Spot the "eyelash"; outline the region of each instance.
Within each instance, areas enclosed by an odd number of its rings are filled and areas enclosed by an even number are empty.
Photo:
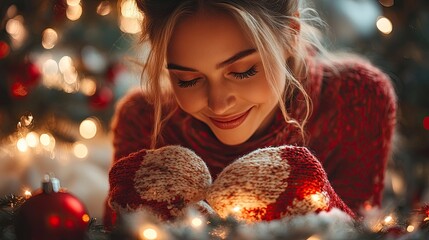
[[[178,80],[178,85],[180,88],[184,88],[193,87],[197,83],[200,78],[195,78],[195,79],[184,81],[182,80]]]
[[[236,79],[240,79],[240,80],[242,79],[249,78],[257,74],[258,72],[256,68],[256,65],[253,65],[251,68],[244,72],[238,73],[234,73],[236,72],[231,73]]]
[[[249,78],[257,74],[258,72],[256,68],[256,65],[253,65],[251,68],[244,72],[238,73],[234,72],[230,74],[234,77],[234,78],[242,80],[242,79]],[[186,88],[195,86],[200,79],[201,78],[196,78],[194,79],[185,81],[181,80],[178,80],[178,86],[181,88]]]

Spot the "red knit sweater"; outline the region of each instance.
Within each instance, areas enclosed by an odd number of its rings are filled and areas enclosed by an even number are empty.
[[[390,153],[396,118],[396,97],[388,77],[375,67],[363,61],[350,59],[338,66],[339,72],[334,72],[322,64],[313,62],[310,65],[310,74],[304,85],[313,103],[312,115],[306,127],[308,141],[305,145],[322,164],[335,191],[350,208],[357,213],[364,204],[375,206],[380,205],[386,164]],[[256,149],[270,146],[293,145],[303,146],[298,130],[285,122],[280,110],[264,135],[257,138],[252,138],[243,144],[232,146],[222,144],[205,124],[178,109],[166,123],[162,132],[163,142],[158,146],[173,145],[181,145],[191,149],[205,161],[213,178],[234,160]],[[113,124],[114,142],[114,157],[113,164],[130,153],[149,148],[152,125],[152,108],[139,90],[126,95],[118,105]],[[305,112],[305,107],[300,94],[286,105],[291,116],[299,119]],[[111,215],[107,206],[106,219]]]

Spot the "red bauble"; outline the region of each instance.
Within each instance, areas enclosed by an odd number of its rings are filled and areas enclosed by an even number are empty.
[[[115,80],[117,76],[120,72],[125,70],[125,67],[120,64],[113,64],[115,65],[111,65],[107,70],[106,75],[106,81],[113,84],[115,83]]]
[[[14,98],[19,98],[26,97],[33,88],[39,83],[41,76],[40,71],[36,65],[30,62],[25,62],[11,68],[10,76],[9,76],[12,81],[10,90],[11,94]]]
[[[90,104],[90,105],[92,108],[100,110],[106,108],[112,102],[113,98],[113,94],[112,90],[108,87],[102,87],[101,89],[97,90],[97,92],[89,98]]]
[[[48,182],[43,182],[43,188],[36,193],[21,206],[17,213],[15,224],[15,231],[18,240],[44,240],[48,239],[53,240],[75,240],[86,239],[86,233],[88,228],[88,224],[90,219],[85,207],[76,197],[66,192],[59,190],[59,185],[55,186],[58,180],[54,178],[48,178]]]

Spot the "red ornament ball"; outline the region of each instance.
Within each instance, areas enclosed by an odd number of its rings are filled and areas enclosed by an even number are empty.
[[[47,189],[45,186],[25,202],[18,210],[15,223],[15,231],[18,240],[44,240],[48,239],[53,240],[75,240],[86,239],[86,235],[90,218],[85,207],[76,197],[69,193],[50,187],[48,183]]]
[[[90,105],[92,108],[100,110],[106,108],[112,102],[114,97],[113,92],[110,88],[105,86],[100,89],[96,91],[96,93],[89,98],[89,101]]]
[[[10,48],[8,44],[6,42],[2,41],[0,41],[0,59],[2,59],[8,56],[9,52],[10,52]]]
[[[426,129],[424,130],[428,130],[429,132],[429,116],[426,116],[423,120],[423,127]]]

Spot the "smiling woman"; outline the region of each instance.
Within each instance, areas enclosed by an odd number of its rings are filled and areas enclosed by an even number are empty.
[[[110,174],[110,189],[105,219],[106,227],[114,223],[114,215],[148,208],[168,219],[176,217],[187,207],[205,200],[208,194],[218,213],[229,212],[222,198],[233,198],[248,203],[248,207],[239,209],[252,215],[252,219],[267,220],[284,216],[318,212],[338,208],[352,216],[359,215],[363,206],[381,204],[384,172],[391,147],[396,115],[395,94],[388,78],[370,63],[356,56],[341,57],[327,51],[320,43],[314,24],[321,24],[311,8],[304,8],[305,1],[293,0],[276,1],[244,0],[225,1],[221,0],[202,1],[198,0],[168,1],[142,0],[137,2],[144,15],[142,41],[149,41],[151,47],[143,72],[145,89],[132,91],[118,105],[113,123],[115,153]],[[226,190],[214,196],[209,183],[194,200],[186,197],[185,191],[177,191],[178,183],[182,189],[196,189],[199,166],[184,162],[170,163],[184,152],[183,148],[194,152],[207,166],[216,187]],[[148,153],[159,170],[151,171],[154,176],[146,177],[137,174],[146,163]],[[164,190],[163,199],[143,200],[153,189]],[[323,202],[315,204],[312,196],[323,196]],[[137,192],[144,183],[147,191]],[[173,154],[162,154],[167,147]],[[240,184],[248,179],[252,179],[251,184]],[[240,174],[231,174],[232,169]]]
[[[221,142],[228,145],[236,145],[247,141],[256,131],[263,132],[274,117],[274,109],[278,102],[275,92],[271,89],[266,77],[260,55],[235,19],[230,15],[218,10],[210,9],[204,9],[191,16],[185,17],[178,22],[172,34],[167,51],[167,60],[171,83],[174,94],[181,109],[207,125]],[[284,89],[285,79],[279,76],[280,81],[276,81],[276,89]]]

